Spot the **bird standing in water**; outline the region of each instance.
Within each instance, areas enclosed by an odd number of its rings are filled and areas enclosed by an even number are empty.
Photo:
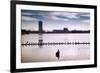
[[[58,51],[56,52],[56,56],[59,60],[60,56],[60,52],[58,48]]]

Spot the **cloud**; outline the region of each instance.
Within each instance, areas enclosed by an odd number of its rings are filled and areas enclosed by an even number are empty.
[[[67,12],[52,12],[52,15],[58,16],[66,18],[77,18],[77,13]]]
[[[77,16],[81,19],[85,20],[89,20],[90,18],[90,13],[79,13]]]
[[[21,12],[22,16],[29,16],[34,14],[27,12],[22,12],[22,14]]]
[[[45,20],[56,21],[63,21],[76,22],[82,22],[86,21],[89,22],[90,16],[90,14],[89,13],[79,12],[64,12],[58,11],[60,12],[52,11],[41,11],[27,10],[22,10],[22,16],[27,16],[26,20],[27,18],[28,22],[30,18],[30,20],[34,20],[34,19],[37,20],[43,20],[47,21]],[[24,17],[24,19],[25,19],[25,18]],[[33,18],[33,19],[32,19],[32,18]]]
[[[28,22],[39,21],[35,18],[34,18],[27,16],[23,16],[22,15],[21,20],[25,22]]]

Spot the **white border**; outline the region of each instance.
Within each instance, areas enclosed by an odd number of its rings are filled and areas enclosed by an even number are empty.
[[[94,64],[94,35],[93,37],[94,33],[94,10],[92,9],[78,8],[63,7],[57,7],[47,6],[43,6],[29,5],[16,5],[16,69],[31,68],[47,67],[49,67],[62,66],[66,66],[79,65],[83,65]],[[41,62],[37,63],[21,63],[21,9],[32,10],[39,10],[54,11],[62,11],[77,12],[75,11],[80,12],[90,12],[90,31],[91,29],[90,37],[91,35],[90,40],[90,44],[91,42],[90,47],[91,49],[90,50],[91,54],[90,52],[90,60],[86,60],[82,61],[84,60],[78,61],[67,61],[53,62],[43,62],[39,63]]]

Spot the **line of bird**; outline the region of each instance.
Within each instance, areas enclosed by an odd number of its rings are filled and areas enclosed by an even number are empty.
[[[31,42],[28,42],[20,44],[23,45],[81,45],[79,44],[85,45],[89,45],[91,43],[89,42],[52,42],[42,43],[44,42],[40,43],[42,42],[35,43]]]

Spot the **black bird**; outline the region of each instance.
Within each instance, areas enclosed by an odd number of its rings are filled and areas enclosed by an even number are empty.
[[[59,60],[60,56],[60,52],[58,48],[58,51],[56,52],[56,56]]]

